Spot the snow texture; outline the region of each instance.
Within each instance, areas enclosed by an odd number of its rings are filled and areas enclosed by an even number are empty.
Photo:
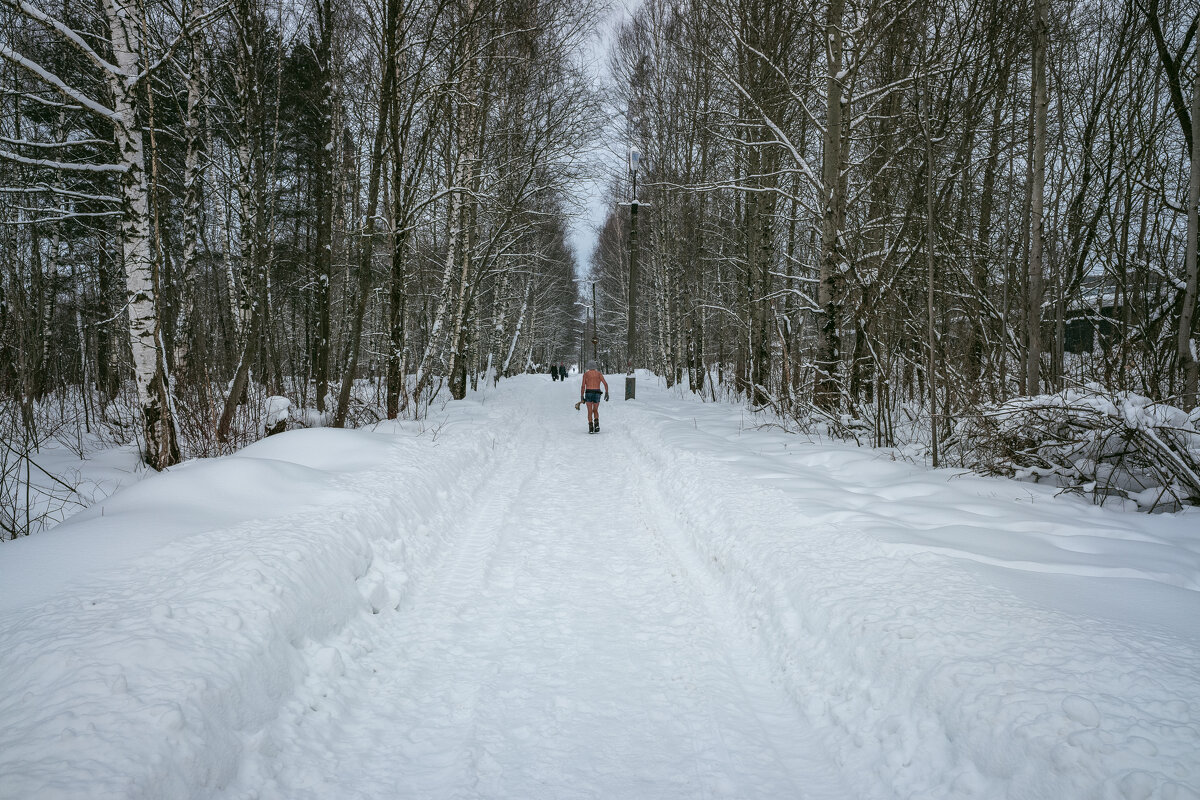
[[[0,545],[0,798],[695,798],[1200,798],[1200,515],[1193,511],[1150,516],[1116,512],[1034,485],[897,463],[880,451],[806,442],[780,431],[747,427],[741,410],[682,397],[641,374],[637,401],[601,404],[603,434],[589,437],[574,386],[526,375],[447,406],[424,423],[388,423],[376,431],[298,430],[262,441],[231,457],[182,465],[129,487],[48,533]]]

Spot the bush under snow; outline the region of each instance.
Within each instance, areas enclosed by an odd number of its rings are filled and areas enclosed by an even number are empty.
[[[1189,413],[1131,392],[1109,393],[1094,385],[1053,394],[1013,399],[958,422],[954,443],[963,451],[967,465],[976,471],[1035,481],[1048,480],[1061,487],[1104,497],[1124,497],[1135,501],[1140,509],[1175,508],[1185,504],[1200,504],[1200,410]]]

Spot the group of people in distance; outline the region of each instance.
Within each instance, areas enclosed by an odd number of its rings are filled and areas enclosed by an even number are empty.
[[[561,380],[565,381],[568,377],[569,371],[565,365],[560,363],[561,364],[550,364],[550,373],[552,380],[556,381]]]

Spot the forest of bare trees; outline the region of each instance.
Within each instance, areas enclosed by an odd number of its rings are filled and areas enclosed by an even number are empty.
[[[592,291],[598,356],[615,371],[632,362],[709,399],[738,394],[755,407],[878,447],[921,443],[921,457],[978,466],[979,453],[1033,448],[1063,431],[1033,431],[1026,417],[1008,442],[990,413],[1017,399],[1080,392],[1180,409],[1165,427],[1197,425],[1197,202],[1200,191],[1199,80],[1196,0],[644,0],[613,35],[608,86],[599,86],[585,61],[606,8],[589,0],[0,0],[0,389],[6,450],[1,467],[71,415],[71,424],[139,443],[147,463],[160,470],[184,457],[221,454],[262,435],[280,396],[311,424],[346,425],[421,412],[434,396],[461,398],[476,384],[576,355]],[[583,281],[577,277],[567,234],[586,160],[605,124],[608,137],[641,152],[638,286],[629,287],[629,173],[617,169],[605,190],[609,209]],[[1169,478],[1200,498],[1194,450],[1164,442]],[[638,336],[632,354],[625,343],[631,313]]]
[[[1196,308],[1196,218],[1200,147],[1195,146],[1197,33],[1200,9],[1193,0],[864,0],[647,0],[621,30],[611,54],[615,108],[621,109],[628,138],[645,158],[639,179],[640,339],[632,359],[699,393],[733,392],[784,417],[826,425],[866,444],[899,445],[919,427],[924,454],[937,465],[939,441],[951,443],[965,462],[962,420],[1018,398],[1078,389],[1120,400],[1129,394],[1189,411],[1197,407]],[[628,276],[628,176],[608,187],[613,205],[590,265],[601,295],[600,340],[612,343],[610,361],[623,365],[628,359],[622,334]]]
[[[2,0],[0,10],[0,391],[5,401],[4,438],[10,452],[34,444],[71,409],[74,424],[139,443],[147,463],[160,470],[186,456],[217,454],[263,435],[270,397],[284,397],[319,424],[340,425],[420,412],[433,396],[462,398],[469,385],[567,355],[576,339],[574,259],[566,239],[581,151],[597,136],[599,98],[578,54],[590,41],[598,9],[585,0],[387,0],[340,3],[329,0]]]

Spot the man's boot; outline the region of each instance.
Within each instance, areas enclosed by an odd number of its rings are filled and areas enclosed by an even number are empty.
[[[594,432],[597,433],[599,432],[599,422],[598,417],[595,421],[594,426]]]
[[[592,420],[589,420],[589,434],[594,433],[595,431],[594,424]]]

